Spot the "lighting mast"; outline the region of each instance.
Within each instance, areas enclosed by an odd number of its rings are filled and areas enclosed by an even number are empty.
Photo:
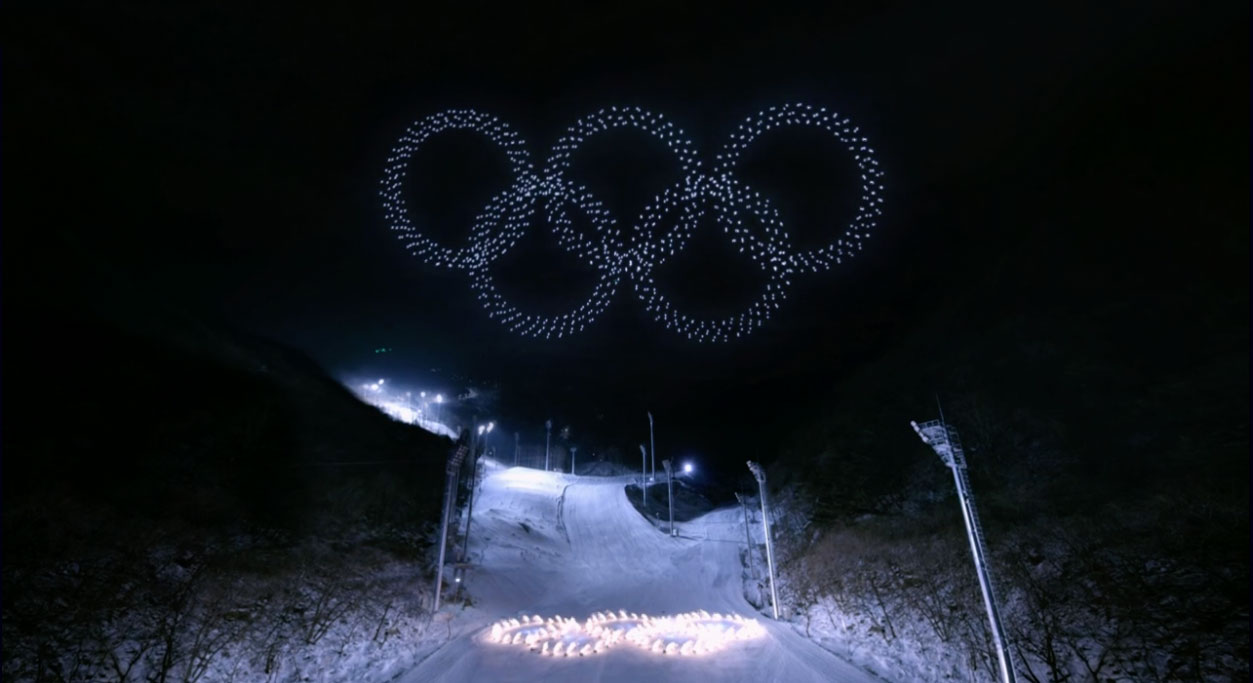
[[[1016,678],[996,602],[987,562],[987,551],[968,476],[964,452],[957,432],[946,424],[942,418],[919,424],[911,420],[911,425],[923,442],[932,447],[944,463],[952,470],[970,546],[999,662],[1000,676],[1002,683],[1016,683]]]
[[[748,460],[747,465],[759,483],[760,495],[763,518],[763,526],[765,537],[772,602],[773,614],[775,619],[779,619],[777,594],[775,584],[775,571],[767,501],[766,476],[764,469],[758,464]]]

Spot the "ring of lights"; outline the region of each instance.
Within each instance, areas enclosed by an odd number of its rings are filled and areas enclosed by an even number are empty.
[[[859,130],[850,121],[824,109],[801,104],[786,104],[761,111],[748,118],[729,139],[722,153],[718,155],[714,175],[725,179],[731,177],[742,154],[761,134],[775,128],[797,125],[817,127],[831,134],[851,152],[861,172],[862,190],[857,213],[841,237],[826,245],[812,250],[791,253],[789,257],[794,270],[808,270],[815,273],[825,271],[862,248],[862,241],[868,234],[881,214],[880,178],[883,174],[866,139],[858,136]]]
[[[606,309],[620,282],[618,253],[603,245],[599,249],[589,240],[584,239],[572,230],[560,232],[559,243],[565,248],[596,267],[599,277],[591,296],[573,311],[555,316],[547,316],[525,313],[509,302],[495,286],[489,267],[493,259],[485,255],[475,261],[481,265],[470,270],[471,286],[487,310],[489,317],[500,321],[512,331],[525,336],[561,338],[581,331]],[[501,210],[498,206],[520,196],[516,193],[507,192],[491,201],[484,213],[476,223],[479,227],[475,231],[475,244],[490,245],[490,240],[478,240],[489,234],[495,222],[502,220],[509,221],[507,216],[515,213]],[[570,195],[577,198],[577,204],[603,234],[607,234],[612,222],[607,212],[584,191],[572,191]],[[520,226],[514,224],[505,228],[501,234],[521,236]],[[546,202],[552,203],[551,195]]]
[[[707,188],[700,191],[712,200],[718,223],[742,251],[747,244],[752,259],[763,266],[769,279],[763,292],[741,313],[718,320],[699,320],[679,311],[658,289],[650,271],[661,259],[639,258],[633,273],[636,294],[649,311],[668,328],[702,341],[726,341],[746,335],[767,320],[785,296],[785,288],[790,285],[791,266],[786,257],[790,252],[785,244],[786,234],[782,232],[777,213],[765,198],[755,193],[746,198],[749,193],[734,180],[719,182],[707,178]],[[758,218],[764,238],[753,234],[739,217],[742,208],[746,208]],[[645,224],[661,220],[663,212],[645,215]]]
[[[524,192],[532,182],[533,171],[524,142],[503,122],[493,116],[470,110],[448,110],[427,117],[411,125],[402,136],[387,159],[384,184],[381,191],[386,218],[394,230],[399,231],[407,249],[430,264],[457,269],[469,269],[479,265],[482,258],[499,258],[507,248],[501,249],[505,236],[488,236],[488,240],[459,249],[451,249],[435,242],[414,227],[402,190],[410,159],[426,140],[435,135],[450,130],[467,130],[482,134],[504,150],[516,179],[514,189],[515,193]]]
[[[823,272],[859,252],[882,210],[882,173],[867,140],[849,120],[818,106],[787,104],[760,111],[744,121],[726,143],[711,173],[705,173],[691,143],[665,117],[636,107],[603,109],[574,123],[552,148],[543,171],[534,172],[523,141],[499,118],[472,110],[447,110],[417,121],[405,131],[387,159],[381,192],[386,219],[411,252],[432,265],[466,271],[476,294],[490,316],[522,336],[558,338],[581,332],[607,308],[624,274],[633,280],[635,294],[657,321],[697,341],[725,341],[746,336],[763,324],[778,309],[793,274],[799,271]],[[812,126],[832,135],[851,152],[862,177],[858,211],[841,235],[825,245],[809,250],[793,250],[778,214],[766,198],[734,178],[734,171],[745,150],[765,132],[787,126]],[[482,134],[505,151],[515,180],[509,189],[494,197],[473,221],[470,244],[457,250],[439,244],[417,230],[402,192],[410,160],[426,140],[447,130],[466,130]],[[705,213],[703,204],[711,204],[721,230],[767,273],[766,289],[740,313],[720,319],[702,320],[681,313],[658,289],[652,271],[684,248]],[[680,179],[651,201],[631,228],[627,247],[620,228],[604,206],[586,189],[566,178],[575,151],[594,134],[623,126],[640,130],[663,142],[680,163]],[[597,281],[587,299],[568,313],[551,316],[526,314],[507,300],[495,285],[489,268],[521,239],[532,219],[541,209],[560,246],[597,271]],[[581,234],[567,213],[572,206],[588,218],[595,234]],[[677,210],[682,212],[672,229],[662,231],[662,220]],[[745,227],[744,215],[756,218],[756,228]]]
[[[581,623],[574,618],[529,616],[500,620],[492,625],[486,635],[486,640],[494,644],[519,646],[541,655],[557,657],[580,657],[600,654],[624,642],[654,654],[696,656],[717,652],[737,641],[753,640],[764,635],[766,631],[756,620],[730,614],[711,614],[703,610],[661,617],[625,612],[597,612]]]

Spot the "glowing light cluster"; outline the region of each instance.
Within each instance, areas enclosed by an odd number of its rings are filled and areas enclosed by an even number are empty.
[[[465,271],[488,314],[516,333],[529,337],[560,338],[581,332],[607,309],[624,276],[631,277],[636,296],[657,321],[695,341],[712,342],[744,337],[770,319],[785,298],[793,274],[801,271],[822,272],[860,251],[882,210],[882,173],[867,140],[848,119],[823,108],[799,103],[771,107],[749,117],[731,136],[710,172],[705,172],[691,142],[663,116],[637,107],[609,107],[577,121],[553,146],[543,171],[535,172],[521,138],[496,117],[471,110],[454,109],[429,116],[410,125],[388,157],[381,191],[386,219],[410,251],[432,265]],[[763,133],[785,126],[812,126],[834,136],[851,153],[860,170],[861,192],[857,212],[840,237],[810,251],[794,250],[779,214],[765,197],[735,179],[734,170],[744,151]],[[506,151],[514,178],[511,187],[492,198],[472,223],[470,244],[457,250],[443,246],[426,237],[413,222],[402,192],[409,162],[425,141],[446,130],[468,130],[482,134]],[[724,233],[768,275],[764,290],[740,313],[719,319],[699,319],[682,312],[659,290],[652,271],[683,249],[706,212],[711,210]],[[680,178],[656,197],[633,223],[627,235],[591,191],[567,178],[573,155],[585,141],[598,133],[622,127],[635,128],[659,140],[677,158]],[[598,278],[589,297],[569,312],[548,316],[526,313],[507,300],[495,285],[490,269],[493,263],[514,247],[540,210],[562,248],[596,270]],[[579,211],[591,225],[590,235],[575,229],[569,209]],[[662,230],[662,222],[678,211],[673,228]]]
[[[491,626],[486,639],[493,643],[520,646],[538,654],[559,657],[586,656],[602,653],[619,644],[626,643],[658,655],[701,655],[719,651],[738,641],[751,640],[764,635],[765,631],[757,621],[736,615],[712,613],[701,611],[658,617],[624,611],[595,613],[583,622],[558,616],[545,619],[537,615],[501,620]]]
[[[443,422],[439,413],[445,397],[441,394],[435,394],[429,398],[426,391],[404,391],[383,379],[370,382],[360,383],[345,380],[344,385],[351,389],[360,400],[377,408],[395,420],[420,427],[430,432],[454,438],[459,436],[457,430]]]

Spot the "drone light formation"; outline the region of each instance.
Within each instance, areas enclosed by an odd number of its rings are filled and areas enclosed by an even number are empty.
[[[846,118],[821,107],[798,103],[771,107],[751,116],[733,133],[709,172],[705,171],[690,139],[661,115],[636,107],[609,107],[579,120],[554,144],[543,170],[535,171],[522,139],[497,117],[467,109],[446,110],[417,121],[405,131],[387,159],[381,191],[386,219],[409,251],[433,266],[466,272],[477,297],[491,317],[519,335],[549,339],[581,333],[607,309],[625,276],[631,279],[636,297],[660,324],[698,342],[723,342],[747,336],[768,321],[784,299],[794,273],[823,273],[859,252],[882,212],[882,172],[866,137]],[[861,192],[857,212],[839,237],[812,250],[794,249],[778,212],[766,197],[740,182],[733,174],[744,151],[765,132],[785,126],[813,126],[835,137],[852,155],[860,170]],[[403,191],[409,161],[427,139],[447,130],[467,130],[482,134],[505,151],[514,179],[510,188],[492,198],[472,222],[470,243],[458,250],[442,246],[424,235],[412,219]],[[675,156],[680,168],[679,180],[656,196],[626,232],[591,191],[567,177],[573,156],[583,142],[598,133],[621,127],[635,128],[659,140]],[[739,313],[721,318],[699,318],[682,312],[659,289],[652,271],[685,247],[701,220],[710,211],[733,245],[749,256],[768,278],[763,290]],[[490,266],[517,244],[537,214],[542,215],[560,247],[597,271],[597,281],[587,299],[567,313],[550,316],[527,313],[508,301],[495,285]],[[586,233],[575,228],[570,211],[580,211],[592,229]],[[675,216],[673,228],[662,229],[663,220]]]
[[[583,622],[558,616],[545,619],[537,615],[501,620],[490,626],[486,639],[495,644],[520,646],[540,655],[558,657],[586,656],[602,653],[624,642],[654,654],[688,656],[709,654],[725,649],[735,642],[758,638],[765,634],[764,628],[754,619],[747,619],[739,615],[711,613],[702,610],[669,616],[655,617],[645,614],[606,611],[593,614]]]

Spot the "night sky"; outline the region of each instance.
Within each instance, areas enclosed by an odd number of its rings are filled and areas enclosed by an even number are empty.
[[[957,8],[931,3],[833,7],[767,15],[697,6],[613,4],[594,10],[481,9],[454,15],[441,10],[365,17],[320,10],[246,16],[187,6],[158,12],[139,6],[97,14],[9,13],[4,50],[4,300],[23,317],[6,316],[5,335],[39,336],[42,323],[83,302],[138,316],[156,300],[305,351],[333,375],[376,375],[446,387],[500,385],[502,414],[537,435],[550,414],[579,433],[629,445],[645,436],[645,409],[658,415],[658,450],[736,460],[839,386],[840,379],[901,343],[940,310],[956,334],[1044,306],[1090,312],[1112,304],[1162,308],[1185,330],[1206,314],[1247,335],[1248,255],[1248,3],[1126,2],[1073,5],[1003,3]],[[790,101],[814,103],[848,115],[871,140],[886,175],[885,215],[860,257],[828,273],[797,277],[779,314],[746,342],[696,345],[654,323],[623,285],[608,313],[584,334],[554,342],[522,339],[487,318],[462,274],[438,271],[407,254],[384,223],[378,188],[387,151],[410,122],[439,110],[466,106],[499,115],[527,140],[533,160],[541,164],[554,140],[578,117],[609,105],[638,105],[664,114],[690,137],[708,163],[739,122],[762,107]],[[774,200],[798,244],[815,244],[842,231],[855,198],[851,159],[819,132],[771,137],[744,170],[744,179]],[[502,154],[470,134],[434,141],[414,169],[414,197],[438,238],[457,245],[485,201],[509,183]],[[676,164],[643,136],[616,132],[588,145],[574,171],[628,227],[648,198],[674,179]],[[658,278],[694,311],[729,312],[762,281],[709,225]],[[590,273],[558,252],[539,223],[501,268],[502,287],[535,311],[555,312],[580,299]],[[1189,350],[1165,338],[1144,338],[1135,352],[1164,360]],[[946,388],[923,378],[899,389],[927,401]],[[53,339],[46,343],[71,349],[83,340]]]

